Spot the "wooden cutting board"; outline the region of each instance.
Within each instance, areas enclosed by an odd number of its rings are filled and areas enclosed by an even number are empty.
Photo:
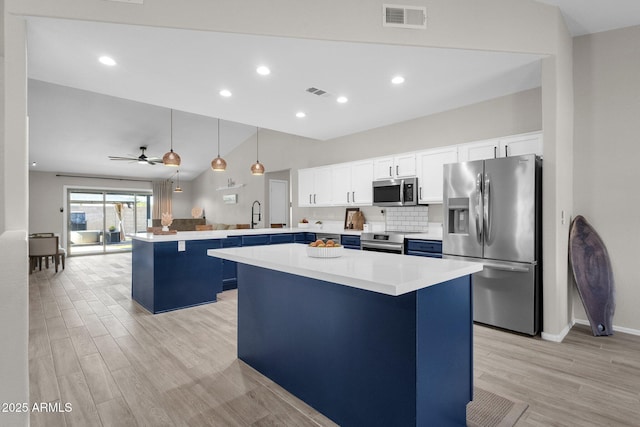
[[[365,218],[363,213],[360,211],[354,213],[352,219],[353,229],[356,230],[363,230],[363,226],[365,222]]]
[[[577,216],[572,222],[570,229],[569,242],[569,256],[572,270],[579,294],[584,306],[594,336],[604,336],[613,334],[612,321],[615,309],[615,295],[613,274],[607,249],[599,235],[583,216]]]

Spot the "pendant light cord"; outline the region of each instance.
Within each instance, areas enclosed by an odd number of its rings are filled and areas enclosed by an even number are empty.
[[[256,161],[258,164],[259,160],[259,151],[258,153],[259,147],[259,129],[257,126],[256,137],[256,157],[257,159]]]
[[[173,111],[171,108],[170,113],[170,151],[173,151],[172,147],[173,137],[173,118],[172,120],[173,115]]]
[[[218,152],[217,156],[219,159],[220,155],[220,120],[218,117],[217,134],[217,140]]]

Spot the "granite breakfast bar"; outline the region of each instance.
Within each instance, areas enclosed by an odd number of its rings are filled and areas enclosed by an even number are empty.
[[[345,426],[423,426],[428,425],[449,426],[466,425],[466,405],[472,398],[473,383],[471,274],[481,270],[481,264],[362,251],[345,251],[340,258],[312,258],[307,256],[305,244],[282,245],[213,249],[207,250],[208,256],[238,262],[238,357],[339,424]]]

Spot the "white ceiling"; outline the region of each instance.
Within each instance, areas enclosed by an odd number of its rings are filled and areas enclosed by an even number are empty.
[[[560,7],[570,32],[573,36],[577,36],[632,26],[640,24],[640,0],[536,0],[540,2]]]
[[[109,161],[106,156],[138,155],[138,146],[149,145],[148,155],[160,156],[169,149],[169,108],[174,109],[174,150],[182,155],[181,179],[190,180],[207,168],[216,151],[216,118],[221,118],[221,152],[223,156],[248,138],[254,137],[256,126],[320,140],[325,140],[430,114],[539,86],[540,78],[539,56],[531,55],[320,41],[156,28],[30,17],[28,22],[30,145],[30,160],[38,163],[34,170],[151,178],[169,176],[173,171],[160,165],[152,167]],[[119,65],[109,68],[98,63],[97,58],[105,53],[115,58]],[[594,0],[543,0],[549,3],[588,3],[594,11]],[[311,86],[327,91],[331,96],[319,97],[304,91]],[[263,64],[272,68],[271,76],[259,76],[254,69]],[[402,86],[391,85],[390,78],[401,73],[407,80]],[[217,92],[225,87],[234,92],[231,98],[221,98]],[[346,95],[350,101],[346,104],[336,104],[337,95]],[[295,118],[296,111],[306,111],[305,119]]]

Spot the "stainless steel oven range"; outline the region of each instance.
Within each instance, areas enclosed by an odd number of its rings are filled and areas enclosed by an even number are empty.
[[[404,252],[404,247],[405,233],[399,232],[367,232],[361,234],[361,250],[373,251],[390,253],[403,254]]]

